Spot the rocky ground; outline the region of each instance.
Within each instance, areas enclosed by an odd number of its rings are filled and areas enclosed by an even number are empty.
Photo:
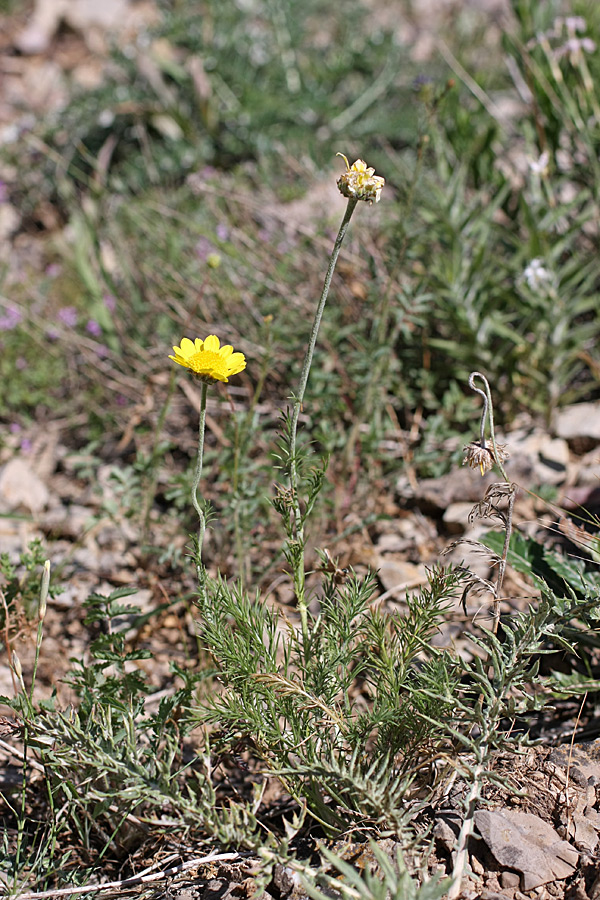
[[[57,420],[42,431],[7,427],[0,456],[0,551],[15,555],[37,536],[43,539],[64,590],[49,606],[38,681],[42,694],[57,686],[62,703],[73,699],[61,681],[71,657],[83,657],[88,637],[81,623],[81,604],[91,591],[105,592],[123,584],[136,586],[135,601],[144,611],[163,604],[160,620],[153,619],[153,658],[147,661],[147,677],[155,687],[155,702],[168,690],[168,662],[183,658],[196,630],[192,613],[182,603],[177,604],[164,572],[145,567],[139,531],[128,521],[106,515],[112,489],[109,467],[88,472],[73,451],[64,422]],[[524,755],[496,759],[497,771],[506,775],[512,790],[489,787],[475,818],[476,831],[470,845],[470,873],[463,886],[464,898],[485,900],[557,897],[597,900],[600,896],[600,744],[594,710],[579,713],[575,703],[545,729],[543,746],[531,748]],[[394,492],[373,499],[373,512],[386,516],[335,548],[341,565],[378,571],[378,602],[401,608],[406,592],[425,583],[427,567],[441,560],[463,562],[485,579],[490,575],[489,561],[472,547],[490,524],[468,516],[494,478],[460,467],[442,478],[419,480],[409,470],[398,479]],[[35,116],[64,104],[69,82],[92,86],[102,78],[107,36],[116,26],[124,34],[152,21],[157,12],[151,2],[38,0],[33,11],[19,8],[5,20],[0,39],[0,140],[6,142]],[[527,534],[545,535],[573,550],[583,541],[579,522],[568,514],[583,507],[593,516],[600,511],[600,404],[579,404],[561,410],[549,427],[526,421],[502,437],[510,452],[508,476],[521,486],[514,515],[517,527]],[[249,896],[253,891],[252,860],[212,861],[173,875],[168,892],[183,900],[194,897],[210,900]],[[423,829],[430,827],[435,842],[429,868],[445,872],[450,868],[462,814],[465,785],[449,776],[438,801],[421,814]],[[20,210],[0,201],[0,257],[13,268],[9,280],[18,278],[24,258],[29,266],[43,258],[43,245],[54,226],[52,210],[46,210],[47,233],[34,237],[20,232]],[[465,623],[489,622],[485,598],[471,597],[464,612],[457,606],[438,639],[468,657],[475,649],[463,634]],[[533,599],[532,588],[512,571],[508,578],[503,612],[517,611]],[[0,740],[0,790],[14,779],[16,763],[9,741]],[[275,900],[302,893],[292,874],[281,870],[269,890]],[[364,846],[339,841],[333,848],[359,867],[374,864]],[[12,675],[5,659],[0,661],[0,694],[12,694]],[[436,37],[421,24],[419,52],[431,52]],[[273,584],[273,602],[285,603],[284,591]],[[431,15],[431,4],[421,3],[422,23]],[[182,549],[186,536],[168,536]],[[386,853],[393,854],[392,842],[381,844]],[[22,649],[24,666],[29,664],[25,641]],[[131,634],[132,641],[148,636]]]

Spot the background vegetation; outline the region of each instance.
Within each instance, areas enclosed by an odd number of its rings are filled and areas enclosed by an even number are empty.
[[[77,711],[35,703],[33,677],[13,702],[24,740],[22,788],[10,802],[12,821],[5,834],[6,884],[75,882],[155,832],[177,829],[223,845],[249,848],[263,856],[266,884],[276,861],[296,867],[314,893],[319,879],[289,843],[307,817],[331,837],[352,824],[358,833],[392,834],[406,851],[415,839],[409,823],[418,806],[411,785],[431,760],[459,747],[469,757],[461,771],[477,800],[489,755],[506,742],[507,720],[520,722],[513,739],[523,740],[530,714],[559,689],[538,675],[540,656],[558,647],[579,647],[582,632],[596,635],[595,574],[537,554],[528,539],[515,560],[540,592],[541,602],[480,640],[481,660],[468,664],[430,644],[449,602],[463,591],[460,573],[438,570],[401,620],[372,609],[370,578],[325,579],[309,647],[283,615],[264,604],[260,591],[284,557],[271,497],[280,415],[297,383],[306,337],[344,201],[335,193],[336,151],[365,159],[388,181],[381,204],[355,217],[324,319],[301,425],[306,453],[332,458],[310,539],[339,538],[339,507],[352,501],[367,517],[373,487],[385,492],[406,465],[417,478],[449,471],[476,430],[468,372],[482,370],[493,384],[497,422],[507,427],[519,416],[546,423],[560,404],[599,397],[598,232],[600,189],[599,10],[596,3],[516,0],[496,20],[468,4],[440,19],[436,45],[420,63],[410,44],[421,30],[416,4],[403,6],[407,36],[355,0],[333,6],[265,0],[243,2],[160,2],[160,22],[133,44],[115,48],[100,89],[74,92],[65,110],[37,122],[2,150],[13,177],[2,194],[23,213],[23,231],[42,230],[49,208],[60,227],[48,238],[46,268],[15,283],[6,267],[2,305],[0,420],[7,426],[28,427],[63,418],[72,444],[71,477],[109,465],[113,490],[102,512],[136,525],[146,567],[165,566],[185,591],[189,560],[169,540],[194,528],[188,496],[197,425],[192,395],[182,398],[166,356],[181,337],[216,333],[246,354],[249,368],[213,400],[205,460],[206,492],[220,521],[211,538],[211,574],[223,573],[202,613],[199,669],[173,668],[178,687],[150,713],[138,660],[150,651],[128,645],[117,623],[141,612],[120,606],[126,591],[89,597],[86,622],[95,633],[88,662],[70,671]],[[294,814],[266,829],[259,776],[235,797],[213,771],[215,759],[234,759],[248,752],[257,771],[280,777]],[[19,603],[31,610],[38,558],[18,590],[6,559],[6,634]],[[388,867],[383,890],[441,895],[447,884],[408,882]],[[591,637],[570,692],[594,686],[596,636]],[[30,799],[26,764],[32,753],[44,771],[44,796]],[[365,898],[381,889],[361,881]]]

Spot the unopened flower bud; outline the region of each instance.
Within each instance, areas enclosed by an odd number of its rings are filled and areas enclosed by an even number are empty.
[[[14,672],[20,682],[24,681],[23,680],[23,676],[21,663],[16,651],[13,651],[12,656],[12,667]]]
[[[43,621],[46,613],[47,605],[47,599],[49,591],[50,573],[50,561],[46,560],[44,564],[40,592],[40,596],[38,612],[38,617],[40,621]]]

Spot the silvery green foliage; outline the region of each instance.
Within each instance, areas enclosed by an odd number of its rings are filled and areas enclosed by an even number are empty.
[[[344,584],[335,584],[335,574],[325,575],[318,616],[311,616],[307,644],[284,612],[220,579],[212,583],[207,601],[202,605],[201,637],[212,654],[223,689],[194,712],[200,720],[220,725],[224,746],[243,740],[284,783],[290,794],[306,803],[309,813],[330,830],[344,830],[349,824],[378,823],[385,829],[400,835],[407,821],[406,795],[412,781],[406,771],[424,746],[436,743],[436,729],[427,721],[450,705],[458,670],[450,656],[431,647],[431,637],[440,623],[456,586],[455,576],[441,569],[431,572],[430,587],[408,600],[405,614],[387,613],[370,607],[374,577],[361,579],[350,572]],[[431,699],[433,683],[437,697]],[[440,691],[447,699],[440,704]]]
[[[369,841],[376,865],[373,872],[368,865],[360,870],[326,848],[321,849],[322,856],[336,871],[335,875],[314,872],[312,879],[304,875],[302,879],[302,884],[312,900],[327,900],[333,896],[342,900],[440,900],[447,892],[450,879],[437,877],[429,878],[422,872],[420,878],[412,877],[405,866],[399,847],[396,851],[395,862],[375,841]]]

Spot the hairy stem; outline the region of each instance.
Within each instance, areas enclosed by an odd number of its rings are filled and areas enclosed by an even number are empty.
[[[202,549],[206,526],[206,518],[198,498],[198,489],[202,474],[206,413],[207,383],[201,382],[201,398],[199,420],[198,442],[196,463],[192,488],[192,502],[199,519],[196,560],[197,573],[202,600],[206,600],[206,572],[202,562]]]

